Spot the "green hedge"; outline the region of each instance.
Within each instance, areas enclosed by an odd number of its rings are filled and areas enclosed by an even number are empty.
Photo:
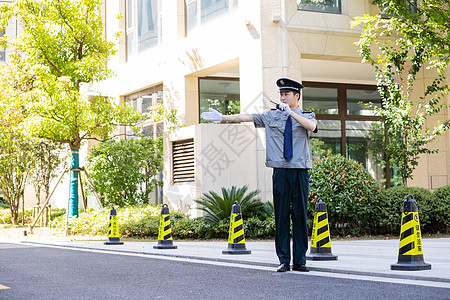
[[[380,214],[378,217],[378,223],[382,233],[391,234],[399,234],[400,232],[402,214],[403,204],[408,194],[411,194],[414,200],[416,200],[418,208],[420,225],[423,232],[430,232],[432,221],[431,213],[432,215],[432,209],[433,193],[427,189],[415,187],[408,187],[400,186],[387,189],[378,197],[378,201],[381,208]]]
[[[430,206],[431,212],[430,211],[431,227],[433,228],[429,229],[434,232],[450,232],[450,185],[439,188],[433,192],[433,200]]]
[[[120,236],[125,237],[152,238],[156,239],[158,235],[161,206],[147,205],[140,205],[131,207],[117,209]],[[174,239],[209,239],[213,238],[224,239],[228,238],[229,228],[229,220],[223,220],[215,225],[210,225],[202,218],[194,219],[182,213],[174,211],[170,214],[172,230]],[[107,236],[110,209],[92,209],[85,212],[80,212],[79,217],[71,220],[71,233],[79,235],[103,236]],[[244,231],[246,238],[274,238],[274,219],[273,215],[269,214],[264,218],[252,217],[244,221]],[[66,215],[62,215],[52,222],[52,226],[64,230],[66,222]]]
[[[379,228],[377,225],[377,217],[381,210],[377,198],[381,193],[381,188],[379,182],[375,181],[365,168],[361,164],[340,155],[325,157],[314,162],[313,167],[310,171],[310,191],[308,215],[309,225],[312,221],[316,202],[319,197],[323,198],[327,206],[328,218],[331,234],[336,235],[346,235],[375,234],[379,233]]]

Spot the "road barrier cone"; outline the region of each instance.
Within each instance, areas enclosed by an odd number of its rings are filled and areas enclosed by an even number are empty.
[[[327,206],[322,198],[318,198],[315,208],[314,220],[313,225],[311,240],[311,244],[310,253],[306,256],[307,260],[315,260],[319,261],[326,260],[337,260],[337,256],[332,254],[331,247],[331,241],[330,237],[328,219],[327,210]]]
[[[243,225],[243,218],[241,212],[241,208],[237,201],[232,207],[231,215],[230,220],[230,225],[228,243],[228,248],[222,251],[222,254],[251,254],[251,251],[246,249],[245,245],[245,241]]]
[[[400,240],[399,244],[398,261],[396,264],[391,265],[391,270],[415,271],[418,270],[431,270],[431,265],[424,262],[420,227],[417,204],[415,200],[413,199],[411,194],[408,194],[403,204],[402,218]]]
[[[173,245],[172,229],[171,227],[169,209],[167,204],[163,204],[161,212],[159,229],[158,238],[158,245],[152,247],[155,249],[178,249],[176,248],[178,247]]]
[[[116,211],[113,206],[110,212],[109,226],[108,231],[108,241],[103,244],[110,245],[122,245],[123,243],[124,242],[120,242],[119,233],[119,229],[118,224]]]

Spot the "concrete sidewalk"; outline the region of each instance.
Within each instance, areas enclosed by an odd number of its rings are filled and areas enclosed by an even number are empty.
[[[439,239],[423,239],[424,261],[432,265],[431,270],[417,271],[390,271],[390,265],[397,263],[399,240],[369,240],[347,241],[332,241],[332,254],[339,256],[337,261],[308,261],[307,264],[312,271],[392,278],[429,281],[450,283],[450,238],[443,238]],[[227,242],[211,242],[207,241],[193,242],[174,242],[178,249],[152,249],[156,242],[124,242],[124,245],[104,245],[104,241],[47,241],[27,239],[21,242],[26,244],[53,246],[130,253],[172,257],[210,261],[233,263],[270,267],[275,269],[278,265],[278,260],[275,251],[274,242],[258,242],[246,241],[246,248],[252,252],[247,255],[224,255],[221,251],[227,248]]]

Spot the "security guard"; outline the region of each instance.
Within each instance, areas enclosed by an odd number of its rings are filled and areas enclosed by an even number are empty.
[[[314,113],[301,110],[298,103],[303,85],[293,80],[286,78],[281,78],[276,81],[279,88],[281,103],[277,104],[277,108],[261,114],[251,114],[223,115],[213,109],[208,112],[202,113],[201,116],[204,120],[234,122],[248,122],[253,121],[256,127],[264,127],[266,131],[266,166],[273,168],[272,180],[273,184],[273,195],[275,215],[275,240],[276,252],[280,262],[277,272],[289,271],[291,258],[290,243],[290,221],[292,217],[293,257],[293,270],[306,272],[310,271],[306,266],[306,253],[308,245],[307,218],[307,203],[309,191],[309,180],[308,169],[312,169],[312,159],[310,145],[310,133],[316,130],[317,123]]]

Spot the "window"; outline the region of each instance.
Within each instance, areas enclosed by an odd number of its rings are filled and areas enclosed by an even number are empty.
[[[298,10],[313,11],[318,12],[329,13],[333,13],[340,14],[341,12],[341,0],[297,0],[297,6]]]
[[[157,87],[148,89],[141,92],[130,95],[125,98],[125,102],[131,104],[133,108],[140,112],[144,113],[148,112],[148,109],[162,102],[162,85]],[[155,139],[163,135],[164,130],[164,126],[163,122],[155,122],[151,119],[147,119],[142,125],[141,134],[151,137]],[[133,138],[136,136],[131,129],[127,127],[126,132],[126,138]]]
[[[318,132],[311,135],[312,150],[314,159],[324,156],[339,154],[343,155],[360,163],[368,170],[375,179],[382,179],[385,175],[383,169],[379,166],[375,164],[373,159],[368,153],[368,146],[370,142],[367,134],[372,129],[374,125],[381,122],[381,118],[376,115],[374,110],[365,106],[371,102],[376,106],[381,107],[381,99],[377,91],[375,86],[304,82],[305,87],[302,91],[303,95],[303,109],[315,111],[318,122]]]
[[[234,78],[200,78],[199,80],[200,114],[206,111],[210,108],[216,109],[223,114],[236,114],[240,113],[240,89],[239,80]],[[211,123],[201,119],[200,123]]]
[[[158,4],[159,0],[126,0],[126,32],[127,54],[127,59],[128,59],[146,50],[158,45],[160,34],[159,6]]]
[[[186,33],[188,34],[198,26],[207,23],[212,20],[236,10],[237,10],[238,6],[238,0],[186,0],[185,4],[186,6]]]

